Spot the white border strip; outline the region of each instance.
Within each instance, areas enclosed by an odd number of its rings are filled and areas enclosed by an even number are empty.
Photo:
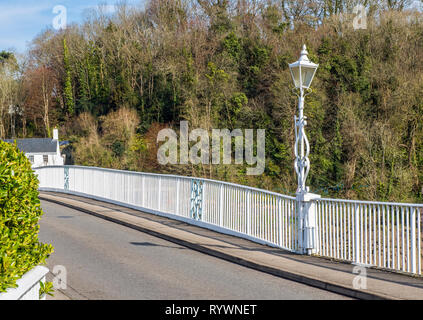
[[[16,281],[18,287],[14,288],[10,288],[5,292],[0,294],[0,300],[39,300],[39,281],[45,282],[45,277],[49,270],[49,269],[43,266],[37,266],[32,269],[24,274],[21,278]]]

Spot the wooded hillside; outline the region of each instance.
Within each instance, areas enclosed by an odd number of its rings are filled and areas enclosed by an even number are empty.
[[[83,25],[73,25],[62,31],[47,30],[34,39],[25,58],[19,64],[12,53],[3,51],[0,56],[0,138],[11,138],[13,122],[18,137],[42,137],[50,135],[54,125],[60,128],[60,138],[71,140],[72,158],[75,164],[208,177],[246,184],[287,194],[296,192],[296,178],[293,167],[294,155],[294,116],[297,106],[288,64],[297,60],[303,43],[307,45],[310,59],[320,65],[312,85],[312,92],[306,98],[305,113],[308,117],[306,130],[311,146],[311,168],[307,183],[315,193],[353,198],[404,201],[420,201],[423,197],[423,19],[422,12],[406,10],[411,1],[367,1],[367,29],[354,29],[352,9],[359,1],[289,1],[168,0],[149,0],[143,10],[121,5],[114,15],[107,15],[100,9],[92,13]],[[266,169],[262,176],[245,175],[246,165],[186,165],[160,166],[157,161],[157,132],[164,127],[177,128],[180,120],[189,120],[191,128],[237,128],[266,129]],[[13,118],[8,112],[11,103],[18,108]]]

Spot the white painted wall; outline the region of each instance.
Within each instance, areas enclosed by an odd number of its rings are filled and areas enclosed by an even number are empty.
[[[26,273],[16,282],[17,286],[16,288],[10,288],[5,292],[0,294],[0,300],[40,300],[39,293],[40,285],[40,281],[45,283],[46,279],[46,275],[49,271],[49,269],[43,266],[37,266],[32,269]],[[45,300],[45,296],[40,299]]]
[[[48,165],[63,165],[64,163],[64,158],[60,155],[60,151],[58,154],[48,154],[48,160],[47,164],[44,163],[44,159],[43,158],[44,154],[39,154],[27,153],[26,155],[30,160],[31,158],[29,157],[33,156],[34,160],[32,163],[32,167],[36,167]]]

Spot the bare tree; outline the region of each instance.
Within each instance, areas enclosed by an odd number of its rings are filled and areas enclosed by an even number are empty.
[[[0,138],[4,139],[6,136],[6,128],[5,123],[7,114],[9,113],[9,109],[16,104],[17,92],[17,73],[18,67],[17,62],[15,56],[11,53],[4,51],[0,53]]]

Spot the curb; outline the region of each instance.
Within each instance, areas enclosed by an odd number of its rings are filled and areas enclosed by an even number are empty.
[[[368,292],[364,292],[360,290],[347,287],[338,284],[320,280],[316,278],[301,275],[291,272],[264,265],[244,259],[206,247],[162,233],[155,231],[153,231],[143,227],[98,213],[93,211],[52,199],[39,195],[39,199],[54,203],[92,215],[139,231],[197,251],[209,255],[259,271],[289,280],[293,281],[314,287],[335,293],[361,300],[396,300],[396,298]]]

